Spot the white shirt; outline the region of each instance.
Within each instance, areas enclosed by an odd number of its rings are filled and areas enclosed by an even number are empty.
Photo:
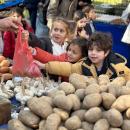
[[[60,45],[52,40],[51,41],[53,46],[52,47],[53,51],[53,55],[59,55],[66,52],[67,43],[64,43],[64,45]]]

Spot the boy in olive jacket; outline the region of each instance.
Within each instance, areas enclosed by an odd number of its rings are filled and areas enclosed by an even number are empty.
[[[44,69],[49,73],[64,76],[68,76],[73,73],[77,73],[92,77],[96,78],[100,75],[103,74],[107,74],[111,80],[112,79],[115,78],[119,76],[122,76],[126,78],[126,80],[130,80],[130,69],[126,66],[126,62],[127,62],[126,58],[120,55],[113,52],[112,51],[112,40],[111,36],[105,33],[101,32],[96,32],[94,33],[93,33],[90,39],[91,41],[88,46],[88,57],[84,60],[73,64],[66,62],[52,61],[42,65],[37,63],[40,67],[42,69]]]

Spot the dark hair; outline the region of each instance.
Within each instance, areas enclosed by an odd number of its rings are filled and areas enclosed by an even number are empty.
[[[19,7],[16,7],[11,10],[11,14],[14,13],[16,13],[20,15],[20,17],[21,15],[23,19],[24,18],[23,11],[23,9]]]
[[[70,41],[68,46],[67,47],[67,52],[68,50],[70,45],[72,44],[73,45],[77,45],[81,48],[82,56],[83,57],[87,57],[88,53],[88,43],[91,41],[89,41],[84,38],[77,37],[79,38],[76,38]]]
[[[102,50],[106,52],[107,52],[107,51],[112,49],[112,37],[110,33],[96,32],[92,34],[90,38],[91,42],[91,43],[88,44],[88,49],[93,48],[91,47],[96,46]]]
[[[88,13],[93,9],[94,9],[94,6],[90,4],[89,4],[82,9],[82,10],[85,14]]]
[[[77,22],[79,20],[85,17],[85,15],[81,10],[77,10],[74,14],[73,20]]]

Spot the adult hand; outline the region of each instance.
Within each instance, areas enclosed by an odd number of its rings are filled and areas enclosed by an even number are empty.
[[[0,31],[12,31],[17,32],[18,28],[18,25],[21,24],[17,21],[18,20],[12,17],[8,17],[6,18],[0,19]]]

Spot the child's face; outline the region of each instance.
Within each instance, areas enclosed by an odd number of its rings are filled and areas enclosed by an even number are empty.
[[[13,13],[11,16],[15,18],[17,18],[15,19],[19,21],[17,22],[21,22],[22,18],[23,17],[16,13]]]
[[[68,62],[74,63],[78,61],[82,58],[82,54],[81,49],[78,45],[72,44],[70,44],[70,45],[67,52],[68,60]]]
[[[88,14],[88,18],[92,20],[95,20],[96,18],[96,14],[94,9],[91,9]]]
[[[57,43],[62,45],[67,37],[67,31],[65,23],[61,22],[54,22],[53,25],[51,32],[51,37],[53,41]]]
[[[96,66],[100,66],[104,61],[104,60],[108,54],[109,52],[109,51],[105,53],[104,51],[100,49],[96,46],[94,46],[88,49],[88,56],[92,63],[96,65]]]

